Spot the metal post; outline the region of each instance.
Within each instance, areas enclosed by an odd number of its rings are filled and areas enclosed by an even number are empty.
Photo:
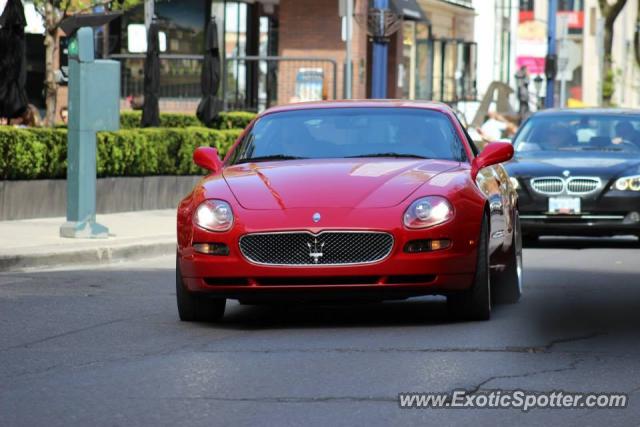
[[[605,52],[604,41],[604,36],[605,30],[604,26],[605,22],[603,18],[598,18],[597,23],[596,40],[598,56],[598,66],[597,93],[598,106],[602,106],[604,102],[603,95],[603,82],[605,78],[604,69],[604,56]]]
[[[374,40],[372,54],[373,58],[372,69],[372,88],[371,92],[372,98],[379,99],[383,99],[387,97],[387,82],[388,42],[384,37],[384,26],[385,22],[382,18],[379,20],[380,30],[379,28],[380,37]],[[374,0],[374,8],[386,11],[389,6],[389,0]]]
[[[353,95],[353,74],[352,51],[352,32],[353,6],[353,0],[346,0],[346,17],[345,15],[346,47],[345,70],[346,75],[344,80],[345,82],[345,89],[344,93],[346,99],[352,99]]]
[[[558,7],[558,0],[549,0],[548,18],[547,22],[548,26],[548,58],[553,58],[556,54],[556,19]],[[545,108],[553,108],[555,103],[554,88],[555,90],[555,78],[547,78],[547,82],[545,104]]]
[[[154,16],[154,0],[144,0],[144,20],[145,26],[148,30],[150,26]]]

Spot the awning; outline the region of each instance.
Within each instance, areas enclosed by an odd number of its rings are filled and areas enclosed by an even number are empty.
[[[408,20],[427,21],[426,17],[420,6],[417,4],[416,0],[391,0],[390,5],[393,12]]]

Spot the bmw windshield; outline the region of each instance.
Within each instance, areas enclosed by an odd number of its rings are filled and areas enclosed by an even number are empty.
[[[288,111],[269,114],[259,119],[230,156],[229,163],[233,164],[264,161],[306,159],[386,157],[395,158],[421,158],[462,161],[467,159],[463,143],[458,137],[450,118],[441,112],[415,108],[362,108],[313,109]]]
[[[544,115],[532,118],[526,122],[514,140],[514,147],[517,155],[542,155],[546,152],[603,152],[625,154],[632,156],[640,156],[640,115],[620,114],[592,114],[569,113],[563,114]]]

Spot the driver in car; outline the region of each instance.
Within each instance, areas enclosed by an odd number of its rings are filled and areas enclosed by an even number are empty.
[[[617,145],[622,144],[627,141],[633,144],[640,149],[640,134],[634,127],[630,122],[625,121],[621,121],[616,124],[615,129],[615,136],[612,140],[612,144]]]

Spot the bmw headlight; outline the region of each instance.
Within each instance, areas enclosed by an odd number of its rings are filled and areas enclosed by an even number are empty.
[[[617,180],[614,185],[615,189],[622,191],[633,191],[640,192],[640,174],[635,176],[623,177]]]
[[[429,196],[414,201],[405,212],[404,217],[404,224],[407,228],[418,229],[431,227],[445,222],[453,217],[453,209],[450,203],[444,197],[436,196]]]
[[[209,231],[220,232],[227,231],[232,227],[234,219],[233,213],[230,205],[226,202],[221,200],[212,199],[202,202],[198,207],[194,215],[194,223],[198,226]]]

